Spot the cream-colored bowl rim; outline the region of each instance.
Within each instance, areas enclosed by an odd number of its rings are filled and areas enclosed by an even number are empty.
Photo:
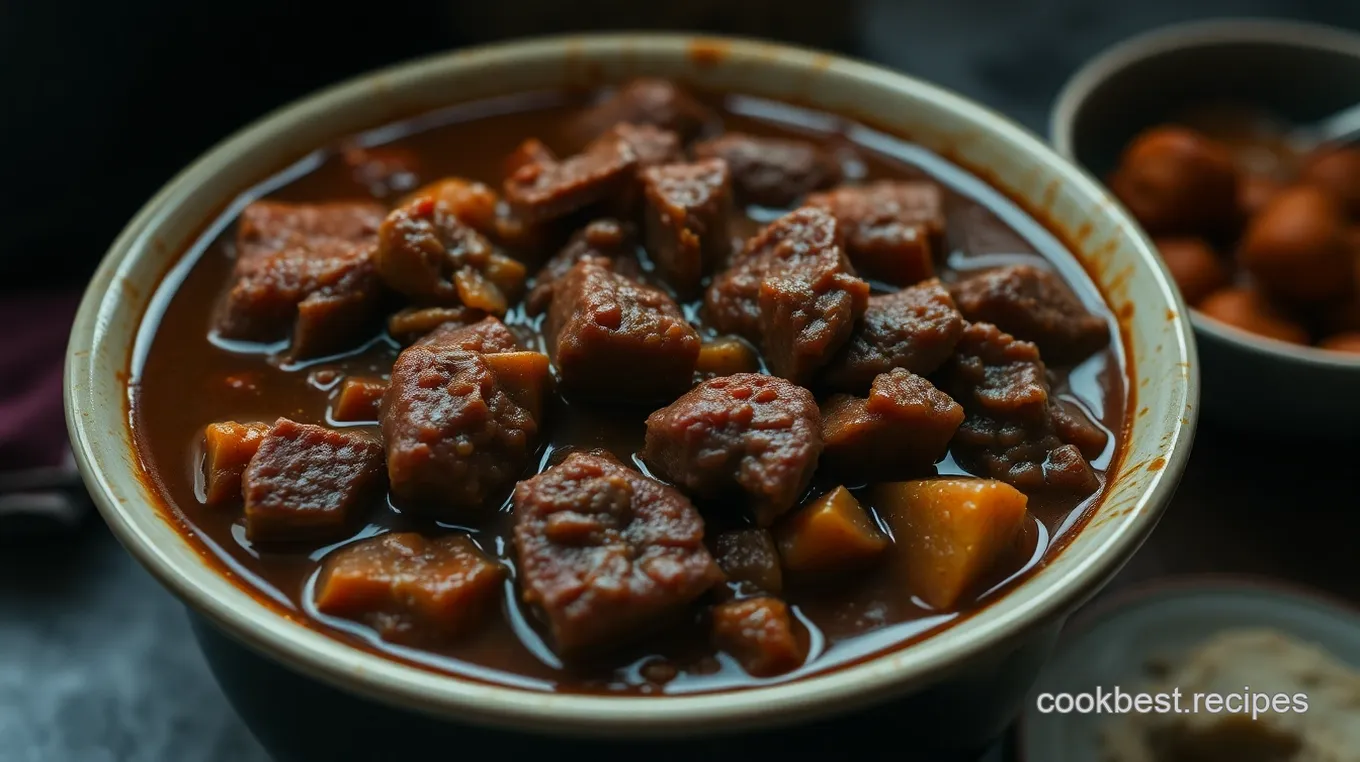
[[[1360,34],[1328,26],[1268,19],[1231,18],[1204,20],[1174,24],[1131,37],[1091,59],[1072,75],[1060,91],[1049,117],[1049,136],[1055,150],[1068,161],[1076,162],[1073,130],[1077,114],[1091,94],[1113,75],[1141,61],[1189,47],[1250,43],[1273,44],[1324,51],[1360,59]],[[1284,360],[1320,368],[1360,373],[1360,355],[1326,350],[1312,346],[1303,346],[1251,333],[1207,317],[1191,309],[1190,318],[1195,329],[1224,342],[1239,346],[1272,361]]]
[[[303,99],[243,129],[207,153],[166,185],[138,214],[112,246],[85,295],[72,333],[66,373],[66,415],[78,463],[99,509],[116,536],[159,581],[230,636],[292,669],[344,690],[452,720],[575,735],[677,736],[789,723],[852,709],[936,682],[969,660],[1014,644],[1037,625],[1054,622],[1096,590],[1124,564],[1151,531],[1177,484],[1190,448],[1198,406],[1198,379],[1194,343],[1186,322],[1172,314],[1166,360],[1188,370],[1165,382],[1177,388],[1170,398],[1185,401],[1184,411],[1165,411],[1166,423],[1147,432],[1161,442],[1166,466],[1139,476],[1147,487],[1109,522],[1117,525],[1105,539],[1059,576],[1048,568],[1041,586],[1032,579],[939,636],[837,670],[784,684],[716,694],[636,698],[539,693],[480,683],[407,665],[354,648],[259,606],[223,600],[204,590],[215,570],[204,563],[186,563],[157,546],[145,531],[148,517],[163,521],[159,509],[136,499],[118,500],[116,486],[137,478],[129,455],[126,411],[96,402],[93,349],[108,341],[131,341],[126,337],[109,337],[109,310],[119,302],[118,274],[139,251],[150,247],[173,199],[212,179],[233,157],[274,133],[325,115],[333,107],[402,81],[418,80],[430,72],[467,67],[489,72],[514,61],[560,62],[569,56],[645,49],[648,55],[684,60],[699,44],[721,46],[726,62],[866,82],[911,97],[927,99],[1017,145],[1058,174],[1067,192],[1107,209],[1115,228],[1132,244],[1140,267],[1150,268],[1157,298],[1183,312],[1183,305],[1146,239],[1088,175],[1061,159],[1035,137],[1003,117],[942,89],[882,68],[818,52],[757,41],[672,34],[621,33],[546,38],[490,45],[423,59],[356,78]]]

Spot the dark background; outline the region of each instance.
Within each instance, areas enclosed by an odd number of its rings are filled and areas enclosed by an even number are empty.
[[[379,65],[518,32],[614,27],[681,26],[776,37],[842,50],[932,80],[999,109],[1042,135],[1050,102],[1066,77],[1086,59],[1125,36],[1166,23],[1213,16],[1274,16],[1360,28],[1360,4],[1351,0],[1142,0],[1138,3],[1073,0],[865,0],[857,15],[841,14],[846,2],[641,2],[611,14],[598,8],[574,18],[560,11],[581,4],[555,0],[533,13],[534,0],[480,0],[480,5],[394,0],[365,4],[244,0],[229,4],[148,1],[68,3],[3,0],[0,11],[0,293],[82,283],[122,225],[174,172],[236,128],[309,91]],[[178,603],[152,581],[94,519],[73,536],[0,545],[0,759],[4,762],[122,762],[126,760],[256,762],[265,757],[220,696],[199,656]],[[1116,585],[1177,571],[1296,571],[1296,553],[1228,541],[1216,555],[1202,548],[1202,538],[1221,529],[1201,506],[1256,495],[1267,486],[1221,487],[1237,482],[1235,458],[1214,455],[1214,448],[1234,439],[1203,428],[1182,494],[1152,541]],[[1325,563],[1300,581],[1334,584],[1334,570]],[[1275,516],[1246,512],[1232,518],[1269,527]],[[502,22],[488,10],[494,4],[512,22]],[[1317,465],[1302,455],[1301,470]]]

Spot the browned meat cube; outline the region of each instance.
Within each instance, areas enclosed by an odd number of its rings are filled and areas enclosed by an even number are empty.
[[[692,601],[722,580],[722,574],[703,544],[704,524],[694,506],[679,492],[618,463],[612,456],[575,452],[558,465],[517,485],[514,494],[514,536],[523,600],[541,610],[558,651],[571,654],[634,639],[682,613]]]
[[[713,544],[715,559],[727,578],[728,582],[750,587],[757,591],[776,594],[780,593],[783,585],[780,558],[774,540],[769,531],[762,529],[740,529],[722,533],[715,538]]]
[[[466,535],[450,535],[431,540],[413,532],[386,534],[348,545],[327,556],[316,586],[315,604],[322,613],[363,623],[374,629],[383,640],[404,644],[433,645],[461,637],[484,623],[501,595],[506,575],[505,567],[485,555]]]
[[[734,657],[748,674],[757,677],[771,677],[789,672],[799,667],[806,661],[808,650],[805,635],[796,623],[784,602],[773,597],[759,597],[725,602],[714,607],[712,614],[713,640],[715,647]]]
[[[772,372],[799,383],[832,357],[848,338],[867,306],[870,286],[856,276],[840,245],[836,220],[823,210],[806,206],[779,218],[750,240],[733,266],[715,277],[705,296],[705,312],[714,328],[759,342]]]
[[[988,270],[962,280],[951,288],[960,311],[969,321],[990,323],[1018,338],[1036,344],[1046,361],[1062,364],[1076,363],[1107,345],[1111,331],[1105,320],[1090,313],[1064,283],[1055,275],[1030,265],[1015,265]]]
[[[754,373],[760,370],[760,362],[757,352],[744,340],[735,336],[718,338],[704,343],[701,348],[695,370],[705,379],[742,373]]]
[[[341,431],[279,418],[260,443],[242,476],[247,539],[257,543],[288,542],[320,543],[340,538],[349,530],[365,507],[364,503],[381,492],[382,480],[382,446],[376,439],[360,431]]]
[[[248,463],[255,453],[270,427],[264,423],[242,423],[228,421],[209,425],[205,428],[204,439],[205,503],[209,505],[218,505],[240,501],[242,497],[242,475]]]
[[[551,382],[549,357],[541,353],[529,351],[503,351],[484,355],[484,359],[503,390],[513,401],[528,412],[536,422],[541,420],[546,394]]]
[[[1074,445],[1089,460],[1094,460],[1104,452],[1109,439],[1108,432],[1092,420],[1087,412],[1075,403],[1057,398],[1051,398],[1051,419],[1055,432],[1062,441]]]
[[[841,167],[834,157],[810,141],[757,136],[736,132],[727,132],[719,137],[696,144],[692,150],[696,158],[722,158],[728,163],[732,176],[735,197],[739,203],[778,208],[791,206],[808,193],[834,185],[841,180]]]
[[[435,306],[437,307],[412,307],[404,309],[390,316],[387,325],[388,333],[401,344],[407,345],[445,324],[469,325],[484,318],[485,314],[478,310],[462,307]]]
[[[560,160],[551,149],[539,140],[531,137],[524,140],[506,159],[504,163],[504,176],[511,176],[517,173],[521,168],[535,164],[542,165],[555,164]]]
[[[945,372],[952,397],[961,404],[967,414],[951,445],[960,462],[973,471],[1030,491],[1048,488],[1088,495],[1100,488],[1099,478],[1075,446],[1065,444],[1054,429],[1053,408],[1046,371],[1035,344],[1013,338],[992,324],[970,323],[965,329],[955,355]]]
[[[535,316],[546,311],[551,303],[556,284],[582,259],[592,259],[610,263],[616,273],[637,281],[641,271],[636,256],[636,244],[634,231],[631,225],[612,218],[603,218],[592,222],[576,233],[562,250],[550,258],[535,276],[533,285],[525,302],[527,315]]]
[[[417,341],[416,344],[442,347],[448,349],[455,348],[483,354],[506,352],[519,352],[522,348],[514,335],[500,320],[493,316],[488,316],[477,322],[466,325],[447,323],[437,327]]]
[[[653,167],[642,172],[642,181],[646,199],[645,228],[648,251],[661,277],[683,298],[691,298],[699,292],[702,277],[726,261],[731,244],[727,223],[732,207],[728,168],[720,158],[686,164],[669,164]]]
[[[504,181],[504,195],[511,208],[521,218],[533,224],[559,218],[602,201],[617,197],[627,192],[636,175],[639,159],[631,141],[612,131],[593,141],[580,153],[559,162],[540,155],[521,166]]]
[[[391,288],[415,300],[440,304],[456,304],[502,316],[522,291],[526,275],[525,267],[515,260],[497,253],[483,236],[453,213],[447,205],[433,196],[418,196],[410,202],[393,210],[380,226],[376,260],[378,273]]]
[[[830,210],[840,222],[845,231],[847,251],[855,267],[867,276],[896,285],[910,285],[934,276],[934,255],[940,248],[945,226],[942,191],[936,183],[925,181],[880,181],[862,186],[845,186],[809,197],[806,203]]]
[[[456,520],[475,517],[495,509],[528,464],[539,433],[538,422],[505,391],[483,354],[465,350],[452,337],[447,344],[427,343],[414,345],[401,352],[392,368],[391,381],[383,400],[381,422],[392,494],[401,502],[402,510],[431,518]]]
[[[279,340],[293,330],[290,355],[297,360],[339,352],[355,342],[377,320],[382,294],[374,268],[375,233],[382,218],[382,207],[371,202],[338,202],[299,205],[274,202],[256,202],[243,209],[238,230],[237,255],[232,284],[215,318],[215,331],[223,338],[266,342]]]
[[[705,381],[669,405],[648,416],[644,458],[657,474],[699,498],[719,500],[737,497],[748,505],[759,527],[767,527],[795,504],[813,476],[822,448],[821,425],[815,400],[809,391],[780,378],[756,374],[739,374]]]
[[[867,399],[838,394],[831,397],[822,408],[822,429],[825,446],[822,463],[847,479],[860,482],[893,480],[927,472],[947,453],[950,441],[964,419],[964,410],[955,401],[924,378],[900,368],[876,377]]]
[[[951,354],[963,330],[964,322],[949,293],[937,279],[931,279],[891,294],[871,296],[863,318],[852,333],[851,338],[819,377],[822,385],[834,390],[855,394],[865,393],[875,377],[896,368],[904,368],[919,375],[928,375],[941,367]]]
[[[375,198],[386,201],[396,196],[410,191],[418,185],[421,171],[421,161],[415,151],[397,146],[385,146],[365,147],[357,145],[347,145],[340,151],[341,158],[350,170],[354,182]]]
[[[891,541],[849,491],[842,485],[814,499],[780,522],[773,531],[783,565],[791,574],[808,575],[823,575],[858,570],[878,558],[890,545]]]
[[[351,422],[374,421],[378,420],[380,404],[387,387],[387,382],[377,378],[346,377],[343,382],[332,409],[331,417],[334,421]]]
[[[677,133],[648,124],[619,123],[610,128],[605,134],[615,136],[627,142],[632,148],[637,157],[639,170],[644,170],[651,167],[684,161],[684,154],[681,139]]]
[[[622,402],[649,402],[671,398],[691,385],[701,341],[672,299],[659,290],[633,282],[592,260],[578,262],[555,288],[556,295],[548,316],[546,333],[563,388],[573,395]]]
[[[716,119],[712,111],[672,82],[650,78],[639,78],[623,85],[616,93],[581,116],[574,127],[577,134],[586,138],[592,137],[620,122],[654,126],[675,132],[688,141]]]

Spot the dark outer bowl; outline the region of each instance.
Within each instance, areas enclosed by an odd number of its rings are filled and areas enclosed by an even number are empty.
[[[1114,169],[1121,150],[1140,130],[1173,117],[1182,108],[1209,100],[1227,100],[1257,104],[1300,124],[1319,119],[1360,101],[1360,36],[1327,27],[1263,20],[1223,20],[1176,25],[1127,40],[1089,62],[1068,81],[1050,113],[1050,138],[1056,150],[1100,178]],[[1360,440],[1360,359],[1261,338],[1191,313],[1201,357],[1204,415],[1223,425],[1322,438]]]

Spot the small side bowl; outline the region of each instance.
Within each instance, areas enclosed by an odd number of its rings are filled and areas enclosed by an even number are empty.
[[[609,34],[537,39],[457,51],[362,76],[292,104],[233,136],[190,166],[149,202],[115,242],[86,292],[70,341],[66,380],[66,416],[81,472],[104,518],[129,551],[196,613],[200,641],[232,702],[279,758],[396,759],[436,730],[480,725],[515,731],[513,735],[690,741],[719,733],[780,727],[788,738],[820,719],[894,701],[890,720],[870,725],[914,744],[965,747],[991,739],[1014,717],[1065,616],[1098,591],[1137,550],[1167,506],[1187,459],[1199,410],[1195,347],[1182,301],[1146,238],[1098,184],[1011,122],[954,94],[891,71],[817,52],[754,41],[653,34]],[[318,147],[391,120],[460,102],[546,88],[604,85],[639,75],[671,77],[694,86],[788,100],[859,119],[981,172],[992,186],[1037,213],[1068,240],[1121,319],[1127,353],[1135,371],[1124,456],[1111,474],[1108,492],[1064,550],[999,599],[935,637],[800,681],[723,693],[639,698],[533,692],[428,671],[361,650],[278,613],[206,562],[162,510],[155,487],[142,473],[126,407],[137,332],[144,313],[167,298],[161,279],[172,268],[191,264],[181,253],[238,194]],[[348,713],[329,708],[342,695],[351,699]],[[848,738],[822,735],[842,751]]]
[[[1169,26],[1130,39],[1111,48],[1080,68],[1061,90],[1050,115],[1050,139],[1057,152],[1100,178],[1113,170],[1123,147],[1142,129],[1172,118],[1179,109],[1208,100],[1226,99],[1260,105],[1286,119],[1307,123],[1360,101],[1360,35],[1327,27],[1270,20],[1245,19],[1196,22]],[[1249,333],[1191,311],[1191,318],[1200,348],[1205,417],[1222,424],[1281,433],[1305,434],[1312,438],[1360,439],[1360,357],[1282,342]]]

